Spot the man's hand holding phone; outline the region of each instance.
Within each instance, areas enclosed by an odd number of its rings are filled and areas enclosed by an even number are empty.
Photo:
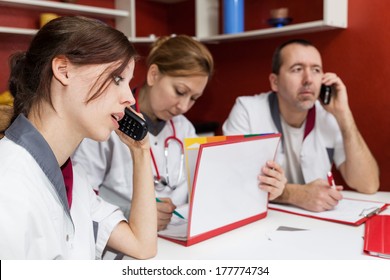
[[[348,100],[347,91],[345,86],[341,79],[334,73],[328,72],[323,74],[322,81],[321,81],[323,85],[331,87],[331,99],[324,101],[330,101],[327,105],[319,96],[324,109],[330,113],[335,116],[339,123],[347,121],[351,116],[351,112],[349,107]],[[324,95],[324,99],[326,99],[326,93],[324,90],[323,96]]]

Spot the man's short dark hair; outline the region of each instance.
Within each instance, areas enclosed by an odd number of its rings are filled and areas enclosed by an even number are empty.
[[[272,73],[277,74],[279,74],[280,68],[282,64],[281,52],[283,48],[284,48],[289,45],[294,44],[298,44],[304,46],[314,46],[312,43],[306,40],[302,39],[293,39],[283,43],[275,49],[272,60]]]

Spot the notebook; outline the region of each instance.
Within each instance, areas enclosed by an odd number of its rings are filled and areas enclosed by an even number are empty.
[[[192,245],[207,239],[266,217],[268,208],[268,193],[258,188],[258,181],[257,177],[267,160],[273,160],[280,141],[280,134],[271,134],[267,135],[245,136],[223,136],[188,138],[184,141],[189,188],[189,205],[175,210],[186,218],[181,219],[174,215],[167,229],[159,232],[159,236],[186,246]]]
[[[277,204],[273,203],[269,205],[269,209],[276,210],[293,214],[334,222],[357,226],[360,225],[366,221],[372,216],[386,209],[387,205],[385,202],[363,200],[344,198],[338,202],[338,205],[334,209],[326,211],[318,212],[314,212],[302,209],[291,205]]]

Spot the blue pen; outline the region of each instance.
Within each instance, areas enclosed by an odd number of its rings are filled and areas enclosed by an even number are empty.
[[[185,219],[185,217],[183,216],[175,210],[174,209],[173,214],[175,214],[177,216],[182,219]],[[164,202],[158,198],[156,198],[156,201],[159,202]]]

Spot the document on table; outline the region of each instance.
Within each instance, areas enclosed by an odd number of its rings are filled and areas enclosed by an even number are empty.
[[[352,225],[359,225],[365,222],[369,217],[382,211],[387,207],[387,204],[383,202],[360,200],[344,198],[338,204],[334,209],[328,211],[318,212],[314,212],[306,210],[293,206],[289,205],[269,203],[269,209],[281,211],[285,212],[319,219]]]

